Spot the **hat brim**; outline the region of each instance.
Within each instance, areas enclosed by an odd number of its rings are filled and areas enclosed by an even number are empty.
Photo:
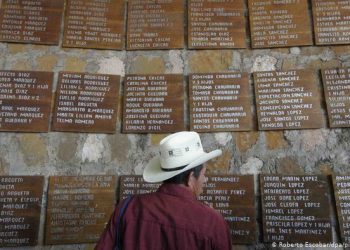
[[[204,151],[202,155],[201,155],[192,162],[182,169],[174,171],[165,171],[161,169],[160,157],[158,156],[155,157],[147,164],[143,173],[143,177],[146,182],[150,182],[152,183],[157,182],[161,182],[165,180],[169,179],[177,175],[190,169],[200,165],[212,159],[221,155],[222,151],[219,149],[206,153]]]

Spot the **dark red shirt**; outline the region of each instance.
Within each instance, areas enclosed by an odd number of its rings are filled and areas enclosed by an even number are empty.
[[[174,184],[163,184],[156,193],[134,196],[126,210],[124,217],[123,250],[186,250],[207,250],[211,249],[222,250],[231,250],[231,241],[229,228],[223,218],[218,212],[206,205],[196,200],[195,196],[185,187]],[[109,250],[114,249],[115,237],[115,228],[120,208],[123,203],[122,201],[114,211],[107,226],[94,250]]]

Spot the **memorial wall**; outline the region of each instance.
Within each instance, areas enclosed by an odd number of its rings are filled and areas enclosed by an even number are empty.
[[[0,0],[0,247],[25,247],[29,249],[91,249],[109,218],[114,202],[128,195],[155,191],[159,184],[146,184],[140,176],[145,165],[157,152],[157,143],[169,133],[185,130],[199,131],[205,150],[222,149],[224,155],[209,163],[207,184],[200,200],[219,211],[230,226],[233,244],[241,249],[253,249],[257,247],[281,247],[291,244],[299,248],[321,244],[349,244],[349,238],[350,110],[350,4],[348,0],[241,0],[219,1],[195,0],[182,1],[112,0],[70,0],[48,1]]]

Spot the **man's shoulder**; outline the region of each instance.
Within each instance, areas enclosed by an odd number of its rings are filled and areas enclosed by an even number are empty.
[[[200,206],[203,210],[203,211],[209,215],[210,215],[214,217],[218,217],[222,218],[222,215],[216,210],[212,207],[210,203],[205,202],[197,201],[198,206]]]

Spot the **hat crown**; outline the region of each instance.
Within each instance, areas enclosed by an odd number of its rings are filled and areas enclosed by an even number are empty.
[[[161,141],[159,146],[160,154],[160,163],[162,168],[170,170],[174,168],[185,166],[189,164],[204,153],[201,141],[198,133],[194,132],[189,132],[179,132],[171,135],[165,138]]]

